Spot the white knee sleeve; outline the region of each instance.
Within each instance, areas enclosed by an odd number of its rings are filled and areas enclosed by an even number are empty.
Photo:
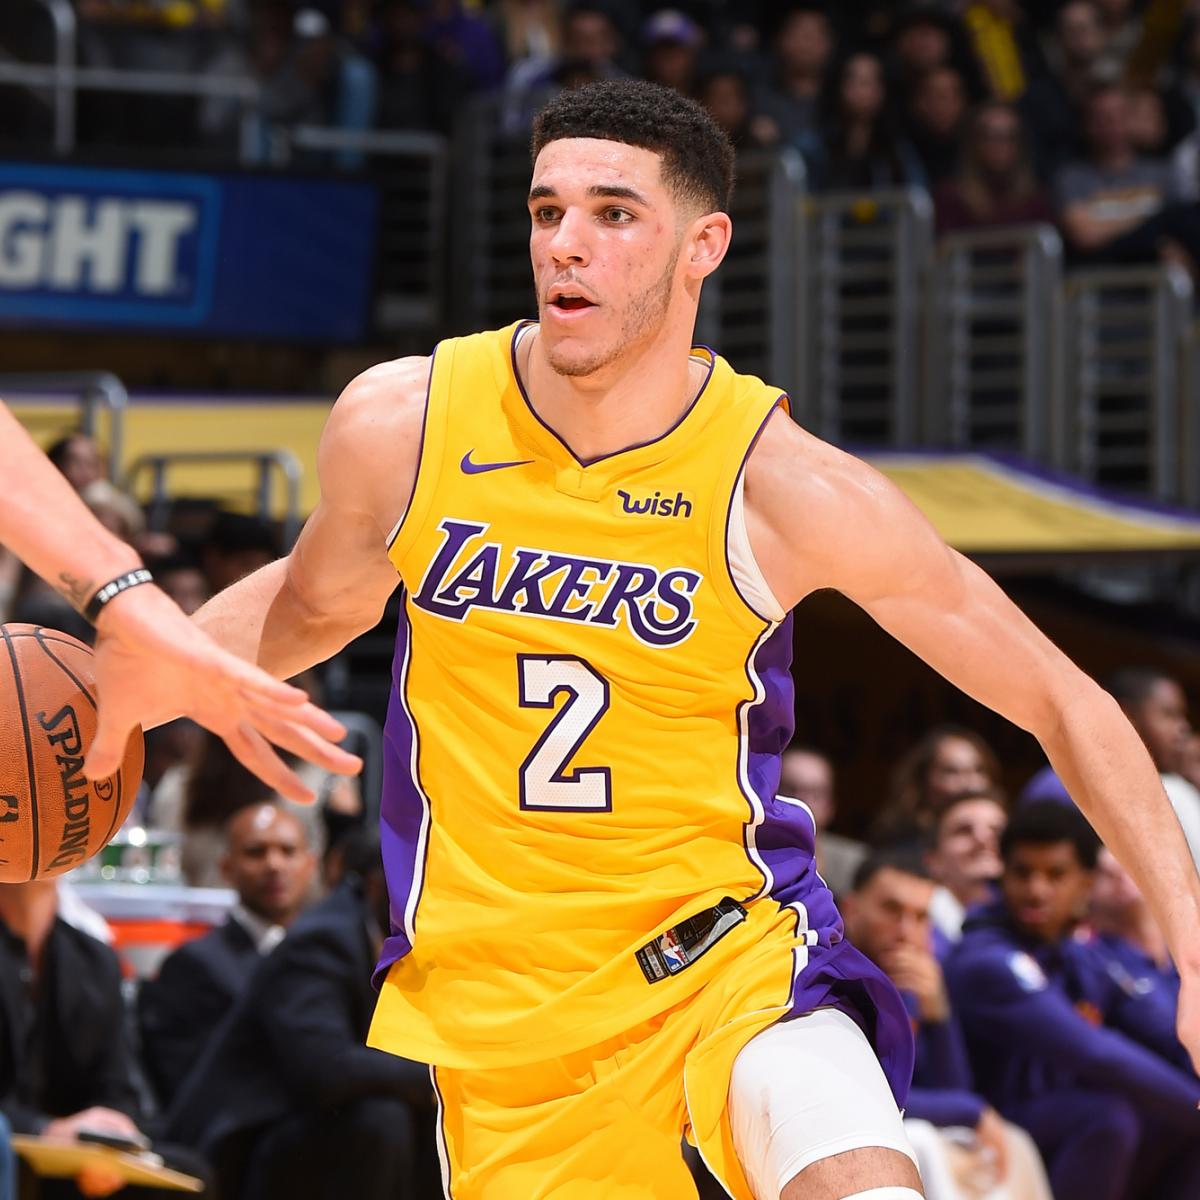
[[[921,1194],[914,1190],[906,1187],[882,1187],[860,1192],[844,1198],[844,1200],[922,1200]]]

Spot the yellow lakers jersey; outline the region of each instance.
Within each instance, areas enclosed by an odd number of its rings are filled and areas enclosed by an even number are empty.
[[[531,407],[515,368],[516,327],[442,342],[434,354],[415,491],[388,548],[404,586],[385,745],[386,767],[381,826],[394,925],[380,966],[381,992],[370,1041],[393,1052],[451,1067],[504,1066],[590,1046],[686,999],[748,946],[766,937],[803,946],[799,908],[771,898],[784,873],[766,843],[765,806],[778,784],[777,756],[791,732],[790,629],[758,614],[739,589],[728,559],[728,531],[746,457],[770,414],[786,398],[704,349],[692,352],[707,366],[707,381],[680,422],[658,439],[587,463],[579,461]],[[653,972],[637,954],[649,941],[726,897],[747,904],[747,918],[683,970],[667,955]]]

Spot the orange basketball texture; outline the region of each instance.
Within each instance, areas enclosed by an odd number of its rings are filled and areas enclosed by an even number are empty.
[[[140,729],[130,739],[120,771],[111,778],[90,783],[83,776],[83,760],[96,731],[96,704],[91,648],[62,632],[31,625],[0,625],[0,883],[15,883],[52,877],[76,867],[107,844],[122,825],[133,804],[142,775],[145,747]]]

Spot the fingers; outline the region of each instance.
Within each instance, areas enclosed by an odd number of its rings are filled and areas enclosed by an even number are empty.
[[[338,774],[347,775],[357,774],[363,768],[361,759],[313,732],[311,728],[291,719],[280,719],[273,711],[257,709],[251,705],[247,718],[256,730],[274,744],[316,765]]]
[[[232,731],[222,734],[230,750],[240,763],[278,793],[287,799],[304,804],[311,803],[316,799],[312,793],[269,745],[265,738],[246,721],[242,721]]]
[[[309,700],[302,691],[303,703],[297,704],[292,700],[281,701],[259,689],[256,683],[248,683],[239,687],[238,694],[253,710],[256,716],[268,715],[288,724],[309,729],[320,738],[330,742],[340,742],[346,735],[346,726]]]
[[[129,713],[119,711],[116,700],[110,695],[101,699],[98,710],[98,720],[97,729],[90,748],[85,756],[84,775],[90,781],[106,779],[116,774],[122,765],[130,736],[137,727],[137,722]]]

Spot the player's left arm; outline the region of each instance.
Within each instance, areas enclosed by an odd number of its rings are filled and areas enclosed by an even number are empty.
[[[98,614],[95,668],[100,722],[84,768],[90,778],[103,778],[119,768],[131,732],[160,711],[162,695],[168,696],[173,711],[185,714],[221,736],[241,762],[273,787],[294,800],[312,799],[307,787],[270,747],[272,742],[333,771],[355,771],[362,764],[332,743],[345,736],[343,726],[309,702],[305,694],[219,648],[156,586],[144,584],[120,593]],[[81,611],[98,588],[142,564],[136,551],[105,529],[0,401],[0,541]]]
[[[1049,641],[980,568],[946,545],[901,491],[864,463],[810,436],[778,412],[771,420],[746,469],[747,524],[755,554],[778,599],[788,609],[815,589],[834,588],[863,607],[879,624],[960,689],[1036,736],[1069,792],[1148,897],[1165,932],[1183,980],[1179,1016],[1180,1038],[1200,1065],[1200,883],[1181,830],[1149,755],[1114,700]]]

